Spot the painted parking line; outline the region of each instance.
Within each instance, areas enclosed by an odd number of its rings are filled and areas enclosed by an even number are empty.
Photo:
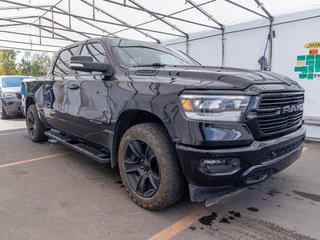
[[[190,226],[203,216],[207,211],[207,209],[203,207],[200,208],[189,215],[179,220],[168,227],[155,234],[148,239],[149,240],[167,240],[172,238]]]
[[[15,162],[11,163],[4,164],[0,165],[0,169],[6,168],[19,165],[24,164],[30,163],[43,160],[47,160],[53,158],[65,155],[70,152],[64,152],[62,153],[54,154],[41,157],[25,160]]]
[[[155,234],[148,239],[149,240],[168,240],[172,238],[190,226],[197,221],[206,213],[206,209],[204,208],[199,208],[201,209],[197,210],[189,215],[179,220],[168,227]],[[307,151],[309,149],[305,146],[302,151],[303,152]]]

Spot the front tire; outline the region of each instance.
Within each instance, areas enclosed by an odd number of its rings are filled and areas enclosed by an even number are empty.
[[[145,123],[136,125],[127,130],[121,140],[119,150],[119,168],[123,183],[131,198],[139,205],[147,209],[154,210],[158,210],[173,204],[182,197],[186,190],[184,178],[178,162],[173,144],[165,129],[158,124],[152,123]]]
[[[42,142],[46,140],[47,140],[47,138],[44,133],[45,131],[45,129],[40,119],[39,118],[37,110],[35,105],[30,105],[27,111],[26,120],[27,127],[29,138],[34,142]]]

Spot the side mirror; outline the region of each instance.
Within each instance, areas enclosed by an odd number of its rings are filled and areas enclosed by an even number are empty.
[[[71,56],[70,61],[70,67],[71,69],[76,71],[91,72],[100,72],[106,75],[111,76],[113,72],[110,64],[95,62],[91,56]]]

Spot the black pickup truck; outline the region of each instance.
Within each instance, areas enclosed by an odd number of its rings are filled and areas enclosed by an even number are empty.
[[[81,42],[65,47],[59,51],[46,78],[25,80],[22,85],[23,112],[25,110],[28,132],[31,140],[37,142],[52,138],[102,163],[110,163],[113,168],[118,167],[124,184],[131,198],[142,207],[149,209],[160,209],[177,202],[188,189],[192,200],[209,204],[246,186],[264,181],[271,175],[287,167],[299,158],[302,151],[305,134],[303,119],[304,90],[294,81],[284,76],[269,72],[229,68],[203,66],[186,54],[162,45],[124,39],[104,37]]]

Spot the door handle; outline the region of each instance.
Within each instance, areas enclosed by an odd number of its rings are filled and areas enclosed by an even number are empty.
[[[68,84],[68,88],[72,90],[75,90],[80,88],[81,87],[77,84]]]

